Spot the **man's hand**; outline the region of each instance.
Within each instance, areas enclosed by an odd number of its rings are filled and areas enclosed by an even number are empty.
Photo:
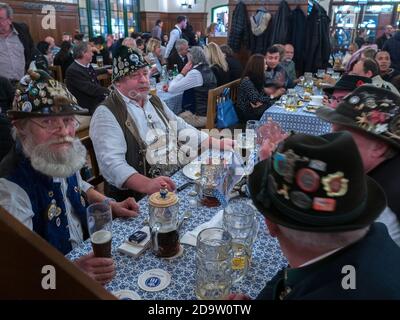
[[[138,216],[139,212],[139,206],[136,202],[134,198],[130,197],[121,202],[112,202],[110,203],[112,210],[113,216],[116,217],[134,217]]]
[[[323,105],[327,106],[331,106],[330,105],[329,97],[326,95],[323,96],[323,102],[322,100]]]
[[[80,258],[74,261],[74,262],[80,269],[86,273],[92,278],[103,285],[109,282],[114,277],[115,273],[115,266],[112,258],[101,258],[95,257],[93,252]]]
[[[264,93],[269,96],[274,95],[277,90],[276,88],[272,87],[265,87],[264,89]]]
[[[168,84],[164,84],[162,88],[164,92],[168,92],[169,86]]]
[[[191,70],[193,66],[192,62],[189,61],[184,67],[181,71],[180,73],[184,76],[186,76],[187,73]]]
[[[264,103],[257,101],[259,102],[254,103],[254,104],[250,102],[251,107],[253,108],[257,108],[264,105],[262,104]]]
[[[146,188],[146,193],[149,195],[160,191],[161,188],[165,185],[166,185],[167,189],[172,192],[176,189],[176,186],[172,179],[168,177],[161,176],[153,179],[148,179],[150,180]]]
[[[278,89],[277,89],[274,95],[274,98],[278,98],[282,96],[286,91],[286,89],[284,88],[280,88]]]

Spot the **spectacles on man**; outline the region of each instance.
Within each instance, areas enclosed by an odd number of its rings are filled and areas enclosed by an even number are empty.
[[[64,127],[67,128],[71,129],[71,128],[76,130],[80,127],[80,123],[76,118],[72,116],[72,117],[56,118],[50,117],[45,119],[37,120],[31,119],[31,121],[40,127],[44,129],[49,133],[53,133],[57,131],[61,128],[62,128],[61,124],[61,120],[62,122]]]

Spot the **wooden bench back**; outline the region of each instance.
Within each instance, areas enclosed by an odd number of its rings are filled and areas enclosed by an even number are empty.
[[[55,80],[60,81],[58,82],[63,83],[63,76],[61,66],[57,65],[52,65],[54,66],[49,66],[49,70],[53,72]]]
[[[211,129],[215,128],[215,123],[217,108],[217,100],[223,92],[225,88],[230,88],[230,92],[229,95],[233,103],[236,104],[238,93],[238,89],[241,79],[238,79],[224,85],[211,90],[209,90],[208,97],[207,114],[207,118],[206,129]]]
[[[0,263],[1,267],[0,290],[0,299],[28,299],[32,300],[45,299],[70,299],[74,300],[89,299],[117,299],[105,290],[102,286],[80,270],[75,264],[68,260],[56,249],[36,233],[31,231],[7,211],[0,207]],[[50,289],[47,285],[51,285]]]

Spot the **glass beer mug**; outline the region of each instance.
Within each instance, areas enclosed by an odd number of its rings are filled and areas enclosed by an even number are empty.
[[[178,198],[174,192],[168,192],[167,188],[162,188],[159,192],[152,194],[149,199],[149,223],[151,235],[152,249],[156,256],[161,257],[172,257],[179,253],[180,248],[179,233],[180,220],[179,215],[179,207]]]

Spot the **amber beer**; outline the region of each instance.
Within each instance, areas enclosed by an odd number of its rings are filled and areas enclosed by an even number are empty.
[[[100,257],[111,258],[111,249],[112,235],[110,231],[106,230],[99,230],[92,234],[91,239],[92,246],[94,253],[95,257]]]
[[[162,257],[171,257],[176,255],[179,251],[180,247],[179,238],[179,234],[177,230],[172,230],[165,232],[161,231],[157,233],[158,250],[159,251],[155,252],[157,256]],[[155,241],[155,238],[151,240]],[[154,243],[153,246],[154,248]]]

